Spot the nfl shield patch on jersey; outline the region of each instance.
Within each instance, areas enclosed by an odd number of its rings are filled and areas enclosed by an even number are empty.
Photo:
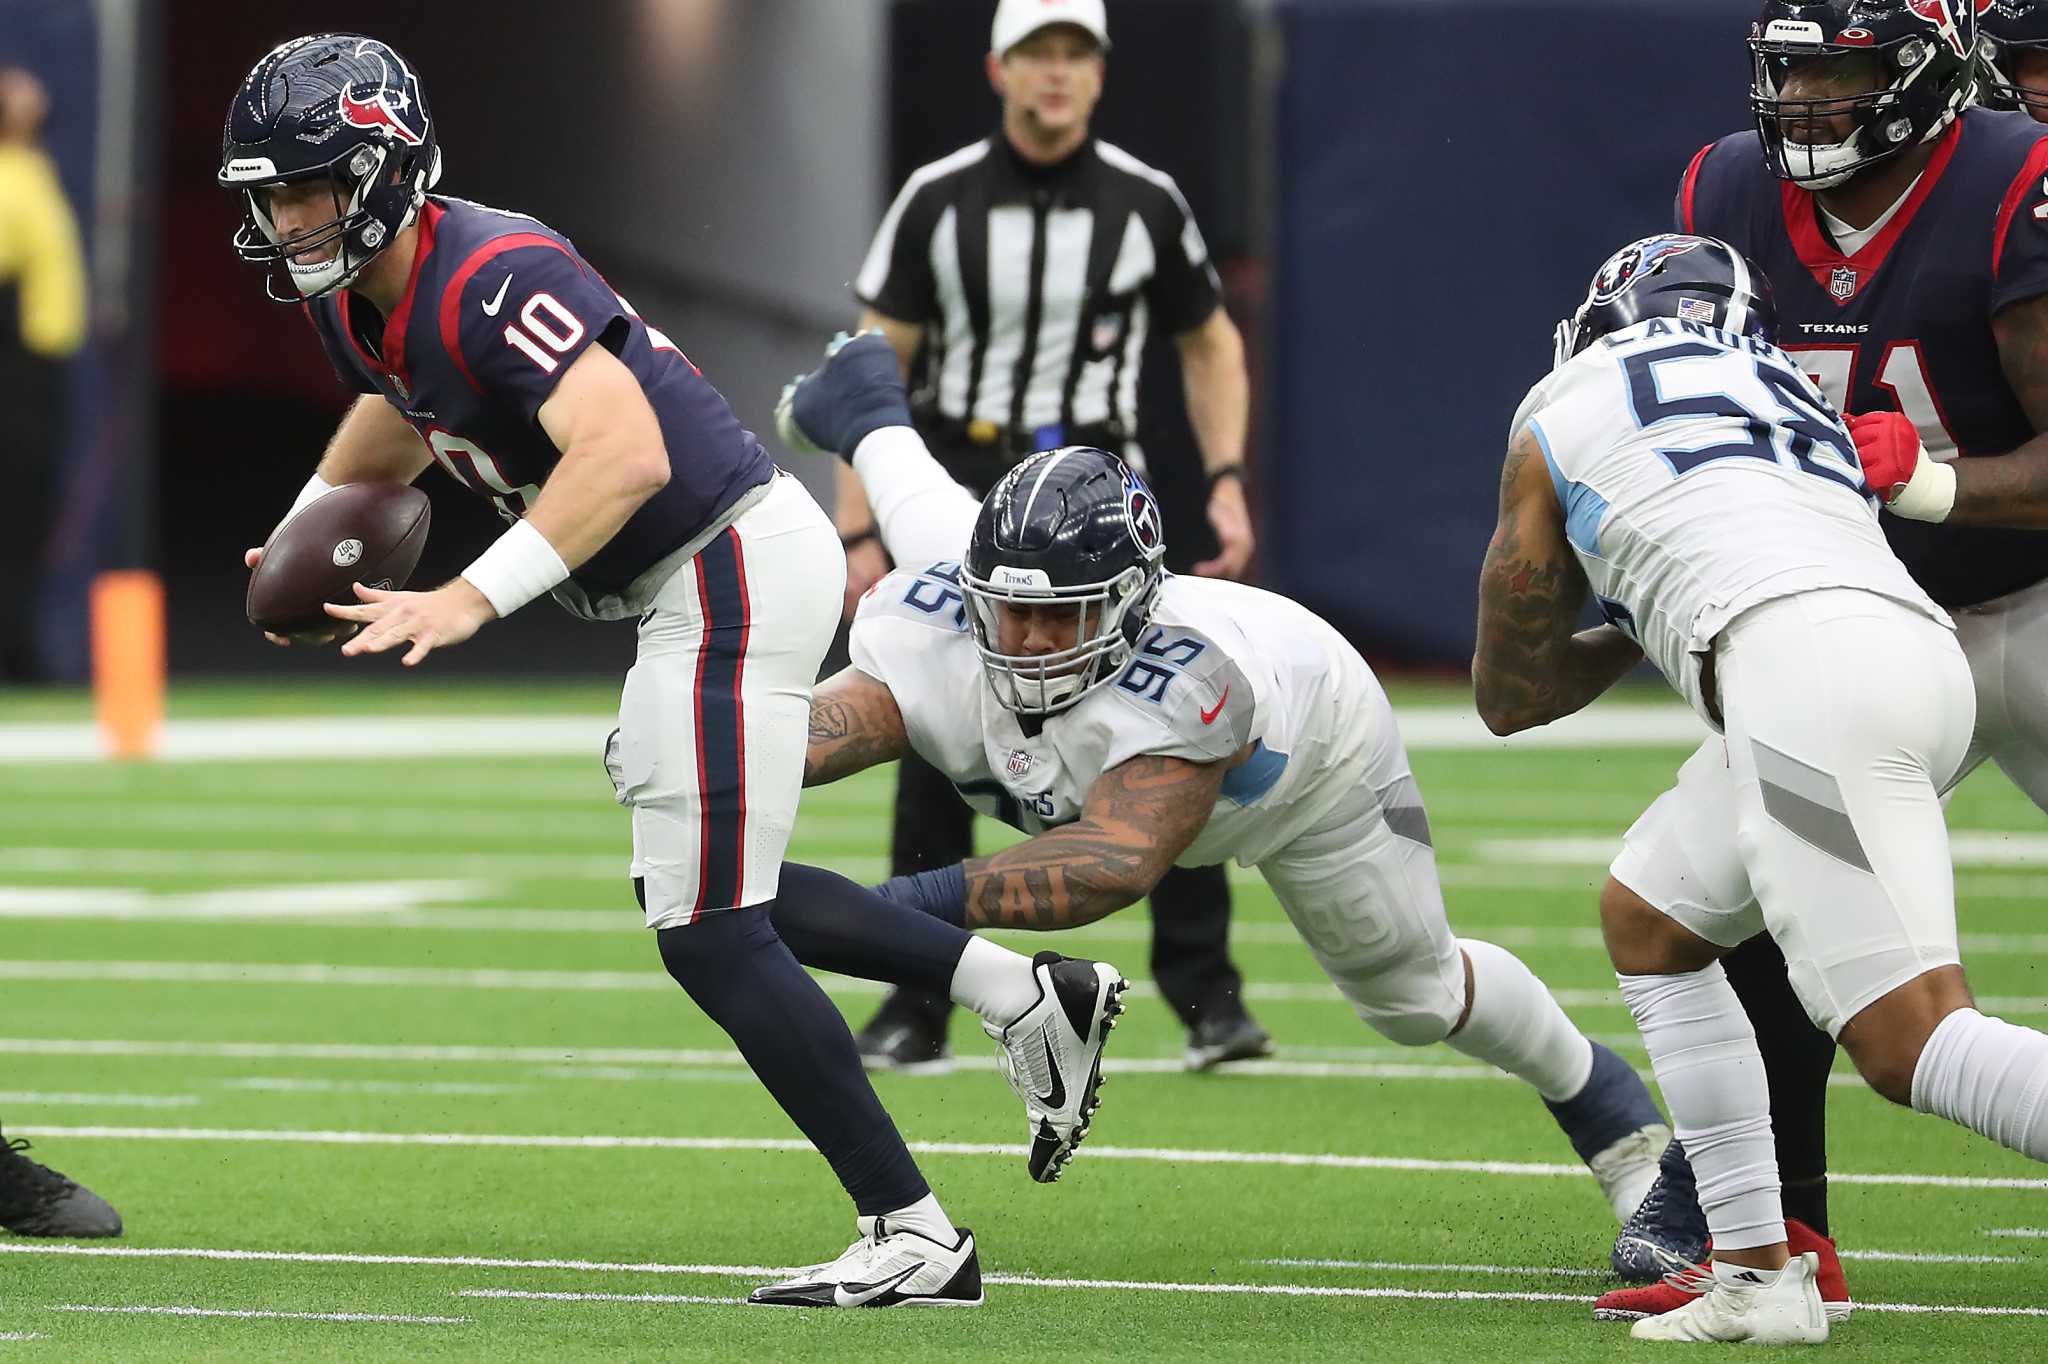
[[[1830,293],[1837,300],[1845,302],[1854,297],[1857,291],[1859,282],[1858,273],[1855,269],[1845,266],[1838,266],[1833,269],[1830,280]]]

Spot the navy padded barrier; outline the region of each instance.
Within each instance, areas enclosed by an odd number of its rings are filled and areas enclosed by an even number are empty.
[[[1259,464],[1264,518],[1261,555],[1269,582],[1335,622],[1375,657],[1463,667],[1473,646],[1478,568],[1495,520],[1498,477],[1510,420],[1525,391],[1548,370],[1553,324],[1579,301],[1600,261],[1626,241],[1669,228],[1671,202],[1684,166],[1705,143],[1749,124],[1747,38],[1755,0],[1293,0],[1281,12],[1286,55],[1278,124],[1271,413]]]

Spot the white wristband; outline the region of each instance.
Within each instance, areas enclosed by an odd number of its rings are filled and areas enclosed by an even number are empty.
[[[1906,482],[1888,508],[1894,514],[1919,521],[1944,522],[1953,510],[1957,492],[1957,474],[1952,464],[1937,461],[1923,453],[1913,476]]]
[[[330,484],[316,472],[311,477],[300,492],[286,515],[279,524],[288,521],[306,506],[328,492],[333,491],[336,485]]]
[[[516,522],[460,575],[488,600],[501,619],[568,579],[570,570],[547,538],[526,520]]]

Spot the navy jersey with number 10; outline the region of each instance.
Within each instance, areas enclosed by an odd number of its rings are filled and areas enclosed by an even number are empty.
[[[1675,206],[1679,231],[1723,238],[1762,268],[1775,294],[1780,343],[1842,413],[1899,410],[1913,420],[1929,453],[1940,459],[2007,454],[2037,434],[2002,369],[1990,319],[2002,309],[2048,293],[2048,131],[2027,116],[1972,108],[1938,141],[1929,164],[1889,222],[1854,256],[1841,255],[1821,226],[1813,193],[1772,174],[1755,131],[1732,135],[1700,151],[1684,174]],[[1945,607],[1979,604],[2048,578],[2048,533],[1917,522],[1886,516],[1885,535],[1918,582]]]
[[[571,579],[590,604],[619,595],[644,572],[715,525],[745,494],[772,478],[773,465],[755,436],[741,426],[721,396],[667,336],[645,324],[563,237],[532,218],[455,199],[433,196],[420,211],[417,254],[405,292],[387,320],[346,289],[307,302],[307,312],[340,379],[359,393],[382,395],[414,427],[444,470],[493,504],[508,521],[524,516],[561,456],[536,416],[572,363],[592,344],[611,350],[637,379],[658,420],[671,465],[671,478]]]

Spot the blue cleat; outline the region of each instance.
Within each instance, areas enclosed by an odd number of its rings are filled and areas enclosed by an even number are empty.
[[[1545,1102],[1556,1121],[1596,1179],[1618,1222],[1627,1222],[1656,1179],[1658,1156],[1671,1140],[1671,1130],[1639,1075],[1616,1052],[1592,1042],[1593,1062],[1588,1079],[1578,1094],[1562,1102]]]
[[[1694,1175],[1679,1142],[1673,1139],[1662,1154],[1656,1180],[1632,1216],[1627,1219],[1616,1238],[1611,1253],[1611,1265],[1620,1278],[1631,1284],[1652,1283],[1673,1272],[1705,1261],[1709,1248],[1709,1229],[1698,1199]]]
[[[868,331],[852,337],[840,332],[827,348],[824,363],[810,374],[800,375],[784,387],[775,411],[777,431],[784,443],[800,453],[836,453],[848,461],[866,436],[887,426],[911,426],[909,404],[896,352],[881,331]]]

